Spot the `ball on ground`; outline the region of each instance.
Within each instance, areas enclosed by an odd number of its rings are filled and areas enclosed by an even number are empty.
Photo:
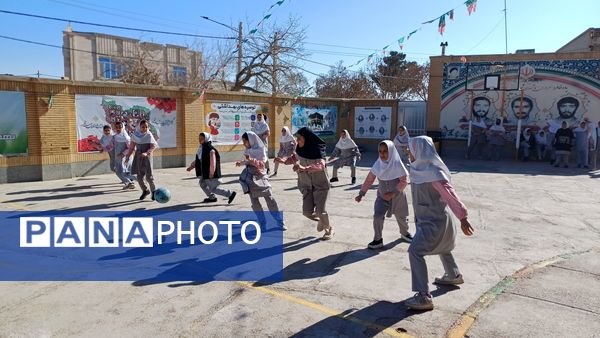
[[[161,187],[156,190],[154,194],[155,200],[159,203],[167,203],[171,198],[171,194],[169,190],[163,187]]]

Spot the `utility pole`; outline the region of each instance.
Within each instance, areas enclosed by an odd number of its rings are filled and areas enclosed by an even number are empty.
[[[507,33],[507,15],[506,0],[504,0],[504,12],[505,30],[505,54],[508,54],[508,50]]]
[[[237,48],[238,50],[237,71],[236,77],[238,76],[241,71],[242,67],[242,59],[243,55],[242,51],[243,39],[243,26],[241,21],[239,22],[238,33],[238,44]]]
[[[273,69],[272,74],[272,92],[274,96],[276,95],[277,87],[277,59],[278,39],[278,34],[276,31],[274,34],[274,40],[272,54],[273,66],[272,64]]]

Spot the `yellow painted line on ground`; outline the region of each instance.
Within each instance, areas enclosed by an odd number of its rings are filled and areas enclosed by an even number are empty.
[[[260,286],[256,286],[249,282],[245,282],[239,281],[238,284],[244,287],[259,291],[266,294],[294,303],[304,306],[327,315],[332,316],[369,328],[382,332],[393,337],[408,338],[412,338],[412,336],[394,329],[360,319],[351,315],[343,315],[341,311],[335,310],[319,304],[275,290]],[[0,203],[8,205],[18,210],[31,211],[31,209],[21,204],[0,199]]]
[[[531,264],[504,278],[485,293],[466,310],[451,326],[446,333],[446,338],[460,338],[464,337],[472,327],[480,313],[484,310],[501,294],[518,280],[528,276],[537,270],[548,266],[558,262],[564,260],[586,253],[590,252],[594,249],[589,249],[584,251],[579,251],[560,255]]]
[[[255,286],[249,282],[237,282],[239,285],[259,291],[263,293],[301,305],[305,306],[312,309],[327,315],[332,316],[375,330],[382,332],[390,336],[408,338],[413,336],[397,331],[394,329],[357,318],[351,315],[345,315],[340,311],[329,308],[320,304],[316,303],[278,291],[260,286]]]

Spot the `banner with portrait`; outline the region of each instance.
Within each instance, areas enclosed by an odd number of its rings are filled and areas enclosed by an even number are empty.
[[[336,128],[338,109],[336,105],[325,106],[309,105],[292,105],[292,133],[303,127],[308,127],[317,135],[327,142],[335,141],[336,137]]]
[[[241,137],[245,131],[250,131],[256,122],[256,115],[261,113],[268,117],[269,108],[268,104],[244,102],[210,101],[206,101],[204,105],[205,119],[205,123],[209,130],[214,144],[221,145],[230,145],[241,144]]]
[[[0,91],[0,156],[5,155],[18,155],[27,154],[28,150],[28,139],[26,121],[25,96],[23,92],[7,91]]]
[[[516,140],[518,121],[521,120],[521,131],[529,128],[535,132],[553,125],[560,125],[563,120],[570,126],[576,126],[582,121],[589,121],[595,124],[600,120],[600,60],[585,59],[578,60],[524,61],[504,65],[488,62],[456,63],[445,64],[442,88],[440,126],[443,138],[450,139],[464,139],[468,138],[469,120],[478,116],[489,126],[497,120],[501,120],[507,132],[507,139]],[[500,76],[497,84],[501,89],[509,82],[510,91],[486,90],[484,81],[489,75]]]
[[[138,126],[141,120],[149,121],[149,128],[161,148],[173,148],[177,147],[176,140],[177,103],[175,98],[163,98],[87,95],[75,95],[76,117],[78,148],[78,152],[98,152],[101,148],[99,141],[103,133],[103,126],[110,125],[113,129],[116,122],[121,122],[128,133],[132,134]]]
[[[392,107],[355,107],[354,137],[357,138],[376,139],[381,140],[386,139],[390,139],[391,129],[391,121]]]

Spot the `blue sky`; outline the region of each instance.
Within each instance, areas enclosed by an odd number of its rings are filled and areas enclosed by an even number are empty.
[[[389,44],[397,49],[396,40],[414,30],[421,28],[405,45],[404,51],[412,61],[425,62],[429,56],[440,54],[440,42],[448,41],[447,54],[458,55],[505,53],[503,0],[479,0],[476,12],[469,16],[463,1],[445,0],[385,0],[373,1],[351,0],[287,0],[279,7],[275,7],[270,20],[284,22],[291,13],[301,19],[307,31],[306,48],[312,53],[308,59],[331,65],[342,59],[348,65]],[[149,29],[222,36],[231,35],[228,29],[201,19],[203,15],[216,20],[236,25],[240,20],[252,28],[276,0],[165,1],[149,0],[142,1],[44,0],[11,1],[0,0],[0,9],[77,20]],[[534,49],[538,52],[553,52],[589,27],[600,27],[600,1],[596,0],[507,0],[508,26],[508,50],[511,54],[517,49]],[[63,76],[62,50],[1,39],[3,44],[0,59],[0,74],[27,75],[39,71],[44,74]],[[0,13],[0,35],[60,45],[65,23],[16,16]],[[189,38],[109,29],[73,24],[75,31],[95,31],[163,43],[182,44],[195,44],[194,38]],[[456,7],[454,22],[448,19],[444,36],[437,33],[437,22],[421,26],[421,22],[433,19]],[[305,62],[303,68],[316,73],[326,73],[329,67]],[[317,45],[319,44],[345,46],[350,48]],[[214,40],[204,40],[205,45]]]

